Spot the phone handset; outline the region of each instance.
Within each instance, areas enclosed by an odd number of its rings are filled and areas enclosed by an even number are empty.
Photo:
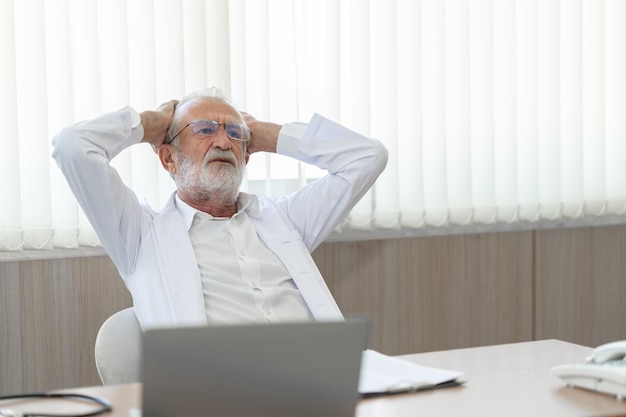
[[[620,360],[624,359],[626,356],[626,340],[624,341],[617,341],[604,344],[599,346],[595,348],[591,356],[587,357],[587,362],[592,363],[604,363],[609,361]]]

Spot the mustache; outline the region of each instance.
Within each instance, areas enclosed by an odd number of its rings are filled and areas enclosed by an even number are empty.
[[[228,162],[233,164],[234,166],[238,166],[238,162],[233,152],[229,151],[222,150],[216,149],[210,149],[205,155],[202,166],[205,167],[211,162],[216,161]]]

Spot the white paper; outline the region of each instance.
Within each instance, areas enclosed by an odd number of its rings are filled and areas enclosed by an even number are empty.
[[[359,384],[359,393],[364,394],[395,392],[409,390],[417,390],[456,380],[464,375],[460,372],[422,366],[400,358],[388,356],[373,350],[365,350],[363,354]]]

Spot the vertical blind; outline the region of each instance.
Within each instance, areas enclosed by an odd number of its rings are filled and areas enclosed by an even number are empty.
[[[51,158],[51,137],[66,125],[129,105],[140,111],[211,85],[221,88],[237,106],[259,118],[278,122],[307,121],[315,111],[384,142],[391,153],[387,169],[333,236],[335,240],[489,229],[493,230],[551,225],[624,222],[626,209],[626,0],[56,0],[0,0],[0,81],[0,122],[3,128],[0,174],[0,250],[72,248],[99,243]],[[123,152],[112,163],[141,199],[157,210],[175,187],[148,146],[136,145]],[[292,191],[323,174],[317,169],[280,156],[253,154],[243,189],[259,194],[275,196]]]

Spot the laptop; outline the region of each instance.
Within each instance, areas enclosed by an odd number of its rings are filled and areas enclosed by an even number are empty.
[[[365,319],[352,318],[342,322],[316,322],[198,327],[167,328],[147,330],[143,336],[142,375],[143,390],[142,417],[193,417],[208,416],[231,417],[353,417],[359,396],[358,387],[362,353],[367,347],[368,323]]]

